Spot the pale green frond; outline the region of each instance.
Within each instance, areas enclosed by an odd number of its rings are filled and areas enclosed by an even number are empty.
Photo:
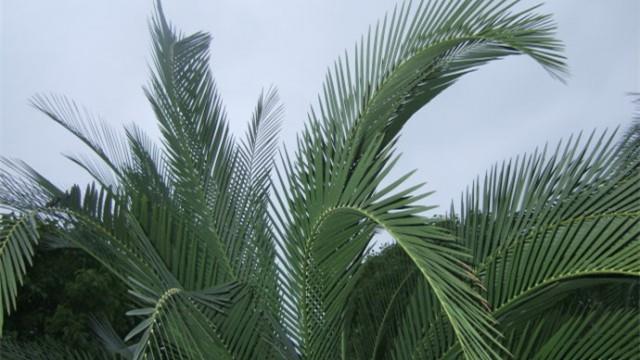
[[[119,182],[112,172],[108,168],[104,166],[102,161],[94,157],[81,154],[77,155],[63,155],[68,159],[83,169],[96,181],[103,187],[108,188],[117,188]]]
[[[475,261],[481,266],[509,243],[525,237],[532,232],[555,227],[564,221],[602,214],[633,212],[636,205],[634,191],[636,184],[616,174],[618,149],[613,143],[614,135],[603,134],[598,137],[593,133],[586,142],[571,139],[563,146],[561,142],[551,155],[545,150],[511,160],[493,168],[486,174],[483,182],[475,181],[461,205],[460,216],[462,225],[458,234],[473,251]],[[629,161],[638,163],[638,158]],[[626,197],[625,193],[630,193],[632,197]]]
[[[78,186],[74,187],[58,200],[56,206],[39,210],[42,214],[54,220],[59,226],[59,237],[83,249],[126,283],[133,279],[159,291],[163,288],[162,281],[156,277],[158,263],[155,253],[148,251],[148,244],[142,244],[131,233],[126,213],[126,209],[119,198],[111,192],[90,185],[82,192]]]
[[[620,152],[620,162],[622,165],[620,171],[625,171],[630,175],[631,175],[640,171],[640,164],[637,163],[633,164],[633,159],[637,159],[640,158],[640,93],[631,94],[636,98],[634,99],[635,109],[632,122],[628,125],[623,134],[621,139],[617,145],[621,147]]]
[[[277,279],[275,264],[275,247],[267,214],[268,208],[268,198],[271,188],[271,175],[274,165],[275,155],[278,148],[278,135],[283,114],[283,107],[279,102],[279,97],[276,89],[272,88],[260,95],[251,121],[246,132],[245,137],[240,144],[237,158],[234,164],[236,172],[236,180],[233,185],[233,199],[236,205],[236,210],[240,216],[235,216],[228,230],[223,235],[229,239],[228,252],[231,258],[239,258],[242,263],[242,278],[251,277],[269,268],[268,274],[261,274],[261,278],[254,283],[259,284]],[[270,285],[271,291],[276,291],[275,283]]]
[[[460,255],[461,249],[454,245],[439,242],[448,239],[430,226],[422,235],[415,235],[411,233],[404,235],[399,234],[394,237],[398,242],[412,258],[426,279],[432,289],[452,327],[456,337],[464,353],[467,358],[499,358],[499,352],[503,350],[498,340],[500,334],[495,328],[495,321],[489,313],[486,302],[471,285],[477,281],[470,268],[463,263]],[[434,243],[431,239],[439,240]]]
[[[122,167],[126,166],[130,161],[127,147],[121,134],[114,130],[106,123],[99,118],[93,115],[86,109],[81,107],[71,100],[63,96],[57,95],[37,95],[31,99],[32,105],[79,139],[93,151],[109,168],[116,176],[120,176]]]
[[[123,186],[129,191],[133,193],[131,197],[141,196],[145,196],[157,203],[168,202],[173,188],[170,177],[167,163],[162,149],[154,143],[142,129],[135,125],[131,125],[126,131],[132,158],[131,167],[125,171],[125,177]]]
[[[24,162],[17,160],[10,160],[3,157],[0,157],[0,199],[0,209],[8,211],[17,211],[34,210],[46,206],[49,202],[63,194],[63,191],[57,187],[42,175]]]
[[[253,358],[256,353],[267,359],[273,348],[265,341],[272,340],[273,324],[267,324],[266,319],[269,313],[274,311],[265,294],[273,290],[268,287],[269,276],[274,276],[263,269],[261,273],[253,273],[246,284],[242,283],[242,294],[236,291],[237,283],[218,285],[214,288],[193,290],[185,289],[178,281],[166,282],[162,292],[133,293],[147,303],[148,309],[157,309],[154,321],[144,320],[138,329],[142,334],[142,343],[137,354],[162,354],[165,347],[171,347],[173,356],[179,358],[197,358],[210,356],[224,358]],[[194,261],[175,259],[175,256],[186,256],[188,252],[172,250],[169,254],[170,265],[179,264],[172,269],[179,274],[185,272],[197,277],[208,276],[198,269],[199,264]],[[151,239],[147,239],[147,233],[131,219],[135,235],[144,244],[152,244]],[[151,226],[152,232],[148,235],[153,236],[159,231],[158,226]],[[158,326],[167,333],[153,330],[153,326]],[[156,342],[162,342],[162,347],[155,346]],[[141,218],[147,220],[154,217],[153,212],[149,218]],[[180,264],[186,264],[187,268],[181,268]],[[161,309],[166,309],[170,312],[164,313]],[[265,283],[259,283],[263,278]],[[177,328],[172,327],[173,322]]]
[[[359,200],[351,197],[363,192],[371,194],[374,189],[374,175],[382,172],[389,155],[384,155],[355,169],[351,178],[346,177],[350,161],[341,162],[342,170],[331,173],[327,172],[325,181],[332,183],[332,188],[325,192],[309,183],[300,182],[300,187],[289,187],[288,182],[296,179],[297,175],[292,169],[292,162],[284,160],[285,174],[278,172],[282,188],[277,197],[279,207],[273,214],[278,223],[279,253],[282,266],[282,283],[285,303],[283,316],[294,342],[300,347],[299,352],[311,358],[333,353],[338,356],[339,340],[337,336],[340,332],[343,307],[349,294],[355,283],[357,271],[375,225],[362,214],[350,210],[368,200],[364,197]],[[307,203],[304,199],[315,196],[317,203]],[[319,167],[318,171],[322,172],[324,167]]]
[[[334,137],[339,141],[347,141],[352,146],[360,146],[361,137],[382,132],[386,135],[383,144],[396,136],[404,124],[413,114],[461,76],[490,61],[510,55],[523,54],[530,56],[554,76],[560,78],[566,73],[561,43],[554,38],[555,26],[550,16],[534,13],[536,7],[524,10],[514,10],[518,1],[420,1],[416,6],[407,1],[371,28],[354,48],[354,52],[339,59],[327,74],[322,97],[317,109],[311,113],[312,120],[322,121],[328,137]]]
[[[16,300],[18,293],[18,288],[23,282],[23,278],[27,271],[27,267],[32,265],[35,247],[38,243],[40,237],[38,233],[35,213],[26,213],[19,215],[6,215],[0,214],[0,336],[1,338],[5,314],[10,315],[12,311],[16,309]]]
[[[145,354],[153,354],[181,358],[188,357],[197,358],[212,351],[219,351],[229,357],[232,350],[226,348],[219,335],[212,339],[211,335],[217,327],[205,310],[220,312],[235,301],[228,295],[236,286],[226,286],[218,291],[204,290],[198,291],[184,290],[156,252],[154,245],[149,239],[135,217],[119,204],[120,199],[106,191],[97,191],[90,187],[83,194],[74,188],[61,202],[58,207],[45,210],[49,217],[53,217],[67,228],[61,231],[61,236],[88,252],[129,286],[130,291],[137,303],[150,309],[150,317],[143,321],[125,338],[125,342],[140,337],[133,354],[136,359]],[[133,314],[143,314],[142,310],[135,310]],[[210,341],[218,337],[217,345]]]
[[[518,244],[494,261],[487,270],[486,284],[491,293],[487,296],[501,317],[523,305],[526,300],[541,301],[534,296],[539,292],[553,286],[570,286],[573,281],[583,278],[590,278],[582,286],[597,284],[600,278],[605,279],[619,277],[640,278],[640,243],[638,239],[640,235],[640,212],[628,217],[614,217],[589,221],[583,221],[537,236],[529,241]],[[529,303],[525,308],[534,305]]]
[[[226,118],[218,92],[209,67],[209,53],[210,35],[203,33],[196,33],[187,37],[177,34],[167,21],[158,2],[155,16],[152,21],[151,28],[153,43],[155,67],[149,88],[145,90],[158,119],[163,138],[164,146],[177,186],[182,182],[185,188],[180,187],[180,191],[186,192],[189,183],[202,191],[209,186],[209,182],[218,183],[225,175],[225,171],[231,171],[221,166],[231,158],[234,144],[229,134]],[[223,184],[211,184],[220,187]],[[193,196],[185,192],[184,196]],[[223,191],[219,188],[215,191]]]
[[[251,192],[256,194],[250,196],[260,199],[267,195],[267,191],[269,187],[269,178],[274,162],[275,153],[278,146],[277,139],[284,110],[283,105],[279,103],[279,97],[276,89],[272,88],[260,94],[253,116],[240,147],[239,155],[240,159],[239,163],[240,169],[248,180],[245,180]]]

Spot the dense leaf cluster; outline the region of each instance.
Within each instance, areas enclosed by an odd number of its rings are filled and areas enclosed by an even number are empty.
[[[92,328],[93,317],[101,317],[110,322],[118,333],[125,334],[134,323],[124,315],[129,306],[126,293],[127,289],[117,278],[105,270],[97,261],[78,249],[39,250],[33,258],[34,264],[25,277],[17,304],[17,310],[11,314],[5,323],[3,333],[8,338],[23,342],[53,341],[65,344],[71,348],[89,352],[102,352],[102,346]]]

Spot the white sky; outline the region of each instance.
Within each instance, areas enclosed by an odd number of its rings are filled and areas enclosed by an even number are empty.
[[[416,114],[403,131],[399,148],[404,154],[395,173],[400,174],[415,168],[419,170],[413,181],[428,181],[427,189],[437,191],[426,203],[447,207],[472,180],[495,162],[558,140],[580,130],[602,129],[627,124],[633,111],[627,92],[640,91],[640,0],[556,0],[547,2],[541,11],[553,13],[559,26],[558,37],[565,42],[571,75],[567,86],[555,81],[529,58],[514,57],[493,63],[464,78]],[[86,181],[89,177],[59,154],[88,152],[61,128],[27,105],[28,98],[39,92],[51,92],[68,95],[114,124],[135,122],[157,136],[153,114],[140,88],[147,82],[150,48],[147,21],[152,12],[152,1],[20,0],[2,0],[0,92],[0,154],[25,160],[60,185]],[[261,88],[271,85],[278,87],[286,109],[282,138],[291,151],[297,133],[306,119],[306,112],[319,92],[326,69],[345,48],[350,49],[367,27],[393,7],[394,2],[365,0],[260,1],[164,0],[167,17],[186,33],[204,29],[213,35],[212,53],[213,69],[226,104],[233,132],[240,134],[244,129]]]

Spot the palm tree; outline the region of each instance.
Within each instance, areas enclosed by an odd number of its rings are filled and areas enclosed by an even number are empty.
[[[637,305],[640,298],[640,200],[639,145],[640,128],[632,126],[619,143],[613,142],[616,134],[591,134],[586,141],[571,140],[551,153],[544,150],[510,160],[490,169],[482,181],[476,180],[463,197],[458,210],[452,208],[447,219],[436,225],[450,230],[471,252],[471,265],[481,281],[481,287],[504,339],[503,343],[514,359],[635,359],[640,345],[640,312]],[[447,359],[459,356],[460,349],[452,327],[435,304],[436,299],[419,275],[418,267],[395,245],[370,259],[365,266],[364,273],[348,306],[350,346],[349,351],[353,358],[404,358],[407,353],[414,354],[414,358]]]
[[[624,329],[615,326],[638,312],[616,312],[614,317],[556,318],[552,326],[534,316],[572,290],[599,284],[638,278],[638,174],[618,176],[611,172],[626,158],[609,145],[571,147],[547,160],[539,153],[490,173],[482,192],[476,183],[449,230],[425,218],[418,186],[406,186],[410,173],[395,180],[388,175],[398,157],[393,153],[399,132],[411,115],[466,73],[490,61],[510,55],[526,54],[543,66],[553,77],[562,78],[565,72],[561,43],[554,39],[555,26],[549,15],[537,15],[535,8],[515,12],[515,4],[502,1],[456,0],[401,5],[374,27],[355,47],[354,53],[338,60],[328,73],[319,104],[313,108],[294,154],[278,150],[276,139],[282,112],[274,89],[262,93],[244,138],[238,141],[229,133],[222,101],[208,66],[209,35],[202,33],[182,36],[169,25],[159,4],[151,26],[155,66],[146,93],[160,125],[162,143],[158,145],[133,124],[120,134],[62,96],[36,96],[32,104],[84,142],[93,152],[93,157],[68,157],[94,177],[90,185],[62,190],[23,162],[5,160],[0,177],[0,203],[7,212],[1,219],[0,252],[0,315],[11,311],[35,246],[43,241],[37,231],[39,223],[54,224],[56,244],[82,248],[128,286],[133,309],[126,314],[139,318],[139,323],[122,339],[103,321],[94,326],[108,350],[120,357],[185,359],[252,358],[335,359],[357,355],[378,358],[422,358],[432,354],[473,359],[495,359],[529,349],[566,354],[568,343],[558,342],[588,324],[606,325],[597,336],[602,346],[589,345],[578,349],[588,356],[616,344]],[[358,285],[366,273],[365,259],[377,229],[387,231],[406,255],[410,272],[368,289]],[[55,344],[41,343],[27,347],[3,339],[2,352],[14,358],[91,357]],[[358,338],[352,330],[359,319],[353,303],[363,297],[385,307]]]

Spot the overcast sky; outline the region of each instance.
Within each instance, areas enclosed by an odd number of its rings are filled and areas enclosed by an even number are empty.
[[[566,86],[553,80],[533,61],[524,57],[514,57],[493,63],[466,77],[447,90],[413,117],[403,131],[399,147],[403,154],[396,175],[417,167],[416,181],[428,181],[427,188],[437,192],[426,202],[446,207],[472,180],[495,162],[558,140],[580,130],[605,129],[628,123],[633,108],[627,92],[640,91],[640,0],[558,0],[547,2],[540,11],[553,13],[559,27],[558,37],[565,42],[571,76]],[[59,154],[87,152],[81,144],[52,122],[28,106],[28,98],[36,93],[51,92],[68,95],[115,125],[135,122],[157,137],[153,115],[140,88],[147,82],[150,44],[147,21],[152,11],[152,1],[111,0],[107,1],[66,0],[2,0],[0,95],[0,154],[25,160],[60,185],[86,181],[89,177]],[[326,68],[346,48],[350,49],[367,27],[394,6],[394,1],[350,0],[295,1],[165,0],[165,11],[174,24],[186,32],[204,30],[213,34],[212,65],[229,114],[232,130],[239,135],[244,129],[261,88],[276,85],[286,108],[282,138],[290,149],[321,87]]]

